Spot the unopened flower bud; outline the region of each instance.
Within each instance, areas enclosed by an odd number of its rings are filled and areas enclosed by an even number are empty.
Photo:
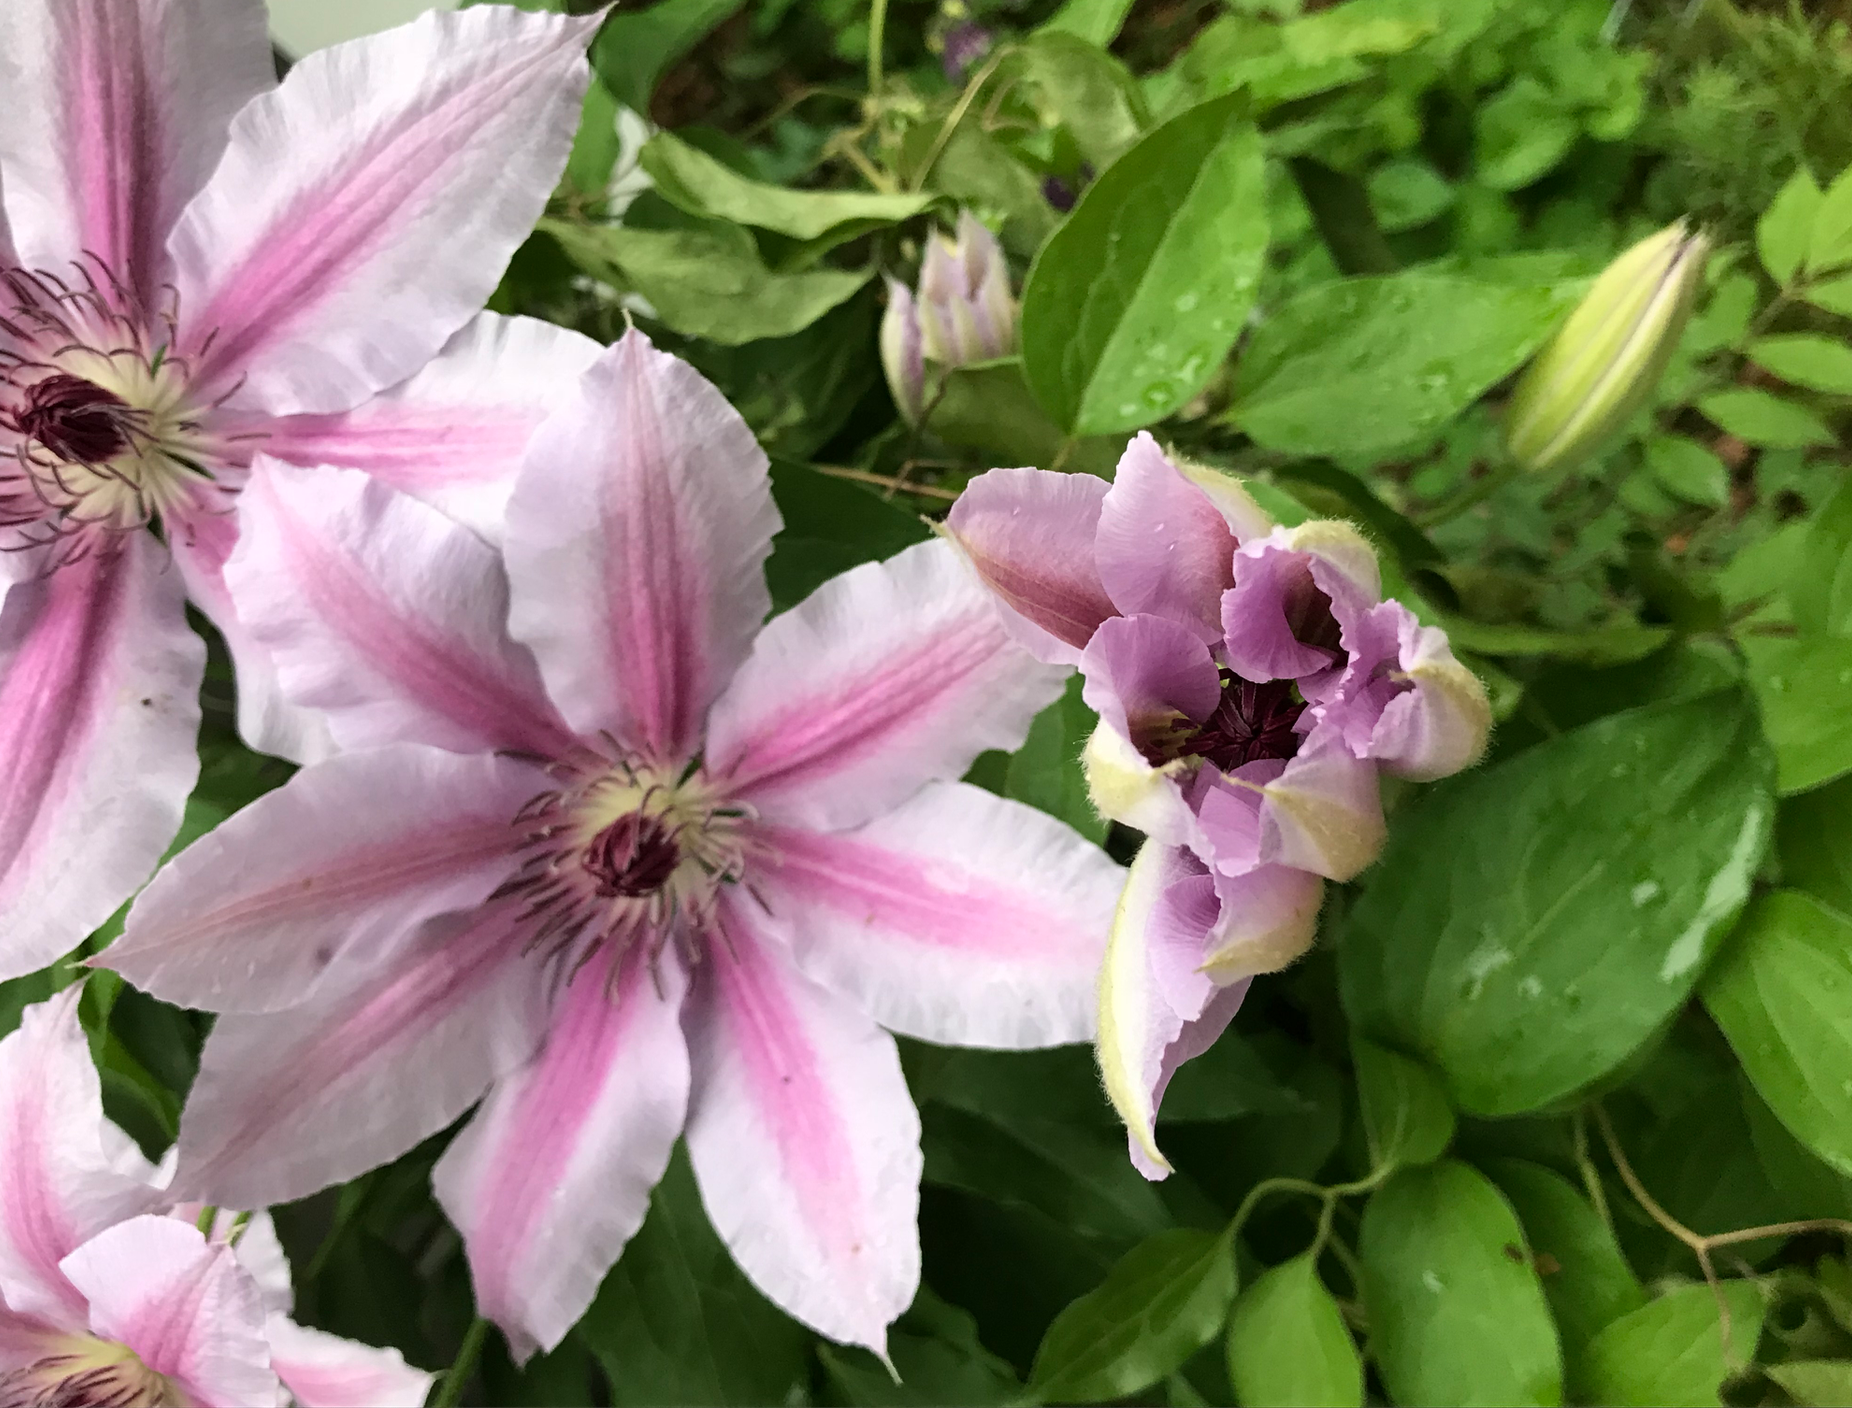
[[[945,369],[1006,356],[1016,349],[1018,309],[1011,294],[1005,257],[995,237],[968,212],[961,212],[955,240],[936,231],[929,239],[917,291],[889,279],[889,302],[880,333],[881,359],[895,402],[909,423],[918,424]]]
[[[1627,421],[1651,393],[1680,338],[1692,306],[1710,246],[1704,234],[1691,232],[1681,220],[1629,249],[1609,265],[1561,329],[1525,372],[1511,403],[1506,429],[1507,450],[1518,465],[1535,470],[1563,468],[1582,458]]]

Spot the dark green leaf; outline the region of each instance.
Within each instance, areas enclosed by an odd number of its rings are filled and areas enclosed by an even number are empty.
[[[1238,336],[1252,301],[1268,243],[1260,136],[1245,118],[1240,99],[1223,99],[1197,107],[1152,132],[1102,174],[1036,259],[1023,294],[1022,349],[1026,380],[1056,423],[1080,435],[1134,430],[1176,411],[1206,384]]]
[[[919,518],[860,485],[823,474],[801,465],[774,459],[771,469],[773,494],[785,524],[775,539],[766,571],[775,611],[788,609],[835,575],[863,562],[884,559],[930,536],[930,530]]]
[[[1373,1169],[1429,1163],[1444,1153],[1454,1134],[1455,1118],[1440,1078],[1421,1063],[1353,1033],[1352,1044],[1363,1120]]]
[[[1803,633],[1852,636],[1852,480],[1842,486],[1819,508],[1808,523],[1798,561],[1794,562],[1785,588],[1795,626]]]
[[[1778,786],[1783,795],[1803,791],[1852,771],[1852,710],[1844,706],[1852,681],[1852,639],[1814,635],[1792,638],[1746,637],[1740,642],[1749,665],[1748,677],[1761,712],[1763,727],[1778,762]]]
[[[851,1403],[878,1408],[906,1408],[910,1406],[960,1408],[1004,1404],[1020,1397],[1022,1387],[1011,1367],[979,1342],[975,1321],[967,1312],[940,1299],[923,1285],[913,1305],[896,1323],[889,1336],[888,1352],[900,1380],[897,1384],[884,1366],[867,1350],[824,1344],[818,1350],[826,1370]]]
[[[984,455],[985,462],[1096,473],[1109,478],[1125,445],[1118,437],[1093,437],[1071,441],[1048,417],[1023,378],[1020,359],[1010,358],[949,368],[926,423],[931,433],[952,446]]]
[[[1117,1399],[1141,1391],[1174,1371],[1220,1332],[1236,1290],[1234,1259],[1227,1235],[1174,1228],[1151,1237],[1124,1256],[1100,1287],[1071,1304],[1052,1324],[1037,1355],[1030,1383],[1031,1393],[1041,1402],[1080,1403]]]
[[[1082,678],[1077,674],[1070,679],[1063,697],[1038,714],[1022,747],[1011,758],[1006,775],[1004,794],[1058,817],[1097,844],[1104,841],[1108,824],[1092,806],[1079,757],[1098,720],[1081,699]]]
[[[1746,899],[1771,831],[1770,760],[1741,697],[1733,692],[1616,713],[1430,792],[1399,814],[1388,847],[1349,914],[1338,949],[1346,1010],[1365,1033],[1424,1056],[1441,1071],[1459,1108],[1481,1114],[1519,1114],[1560,1100],[1619,1065],[1679,1008]]]
[[[1782,801],[1778,810],[1776,836],[1784,883],[1808,892],[1847,915],[1852,916],[1852,778],[1847,778]]]
[[[1365,1210],[1359,1244],[1365,1302],[1370,1318],[1372,1351],[1394,1402],[1432,1405],[1501,1404],[1552,1405],[1562,1402],[1562,1368],[1556,1332],[1516,1217],[1496,1187],[1468,1165],[1447,1161],[1399,1172],[1371,1198]]]
[[[1557,285],[1522,285],[1427,274],[1398,274],[1321,284],[1289,300],[1257,329],[1239,359],[1232,422],[1268,448],[1308,455],[1346,455],[1401,446],[1432,435],[1496,382],[1515,370],[1546,337],[1570,300]]]
[[[1239,1404],[1252,1408],[1355,1408],[1363,1402],[1363,1373],[1357,1349],[1334,1298],[1320,1279],[1314,1258],[1309,1253],[1270,1269],[1241,1294],[1232,1311],[1227,1343],[1229,1373]]]
[[[1764,1313],[1764,1302],[1753,1283],[1727,1282],[1721,1288],[1730,1319],[1730,1357],[1725,1357],[1718,1295],[1702,1283],[1680,1287],[1609,1325],[1588,1347],[1585,1366],[1586,1384],[1592,1402],[1625,1405],[1718,1405],[1718,1391],[1732,1361],[1742,1363],[1753,1355]]]
[[[743,0],[664,0],[635,12],[612,11],[591,47],[590,57],[597,74],[619,102],[646,115],[655,86],[665,72],[719,24],[742,7]]]
[[[1643,659],[1663,647],[1673,636],[1664,626],[1618,625],[1579,631],[1558,631],[1519,625],[1490,625],[1453,616],[1438,615],[1438,623],[1444,626],[1454,645],[1481,655],[1511,657],[1555,657],[1581,661],[1593,665],[1616,665]]]

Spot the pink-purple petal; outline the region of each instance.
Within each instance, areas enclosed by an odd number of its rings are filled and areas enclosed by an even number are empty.
[[[729,899],[723,909],[726,932],[699,971],[687,1018],[693,1077],[687,1144],[708,1217],[743,1271],[779,1308],[828,1337],[885,1352],[887,1326],[912,1302],[919,1281],[918,1194],[922,1165],[917,1118],[892,1039],[867,1017],[800,974],[766,916],[748,899]]]
[[[1113,486],[1103,500],[1094,554],[1101,580],[1118,611],[1126,615],[1149,613],[1184,625],[1205,643],[1218,643],[1222,637],[1221,597],[1233,584],[1236,537],[1206,493],[1178,470],[1147,431],[1138,433],[1121,456]]]
[[[1087,705],[1141,751],[1175,728],[1206,721],[1221,697],[1221,679],[1210,650],[1191,627],[1158,614],[1112,617],[1101,625],[1082,654],[1083,697]]]
[[[681,760],[694,751],[706,711],[744,656],[770,605],[762,568],[781,521],[771,498],[766,458],[743,420],[699,373],[631,330],[601,357],[532,440],[507,511],[506,552],[513,593],[510,623],[514,636],[533,648],[553,699],[573,726],[587,736],[603,731],[661,761]]]
[[[298,1198],[387,1161],[454,1121],[498,1078],[530,1060],[544,1036],[551,975],[539,956],[523,954],[526,926],[517,922],[519,901],[503,900],[470,913],[434,919],[382,964],[344,969],[340,983],[325,983],[304,1003],[280,1013],[222,1016],[211,1033],[181,1124],[174,1189],[179,1196],[235,1207],[258,1207]]]
[[[269,654],[289,702],[326,713],[333,736],[346,749],[416,741],[467,753],[501,748],[553,757],[573,747],[573,737],[549,701],[532,657],[506,633],[508,585],[498,553],[475,534],[430,506],[356,470],[296,468],[260,455],[240,503],[241,539],[226,567],[226,581],[242,624]]]
[[[433,1171],[438,1199],[465,1240],[477,1310],[500,1325],[516,1360],[556,1347],[582,1315],[626,1244],[641,1225],[685,1121],[690,1067],[680,1019],[687,977],[673,949],[652,964],[646,945],[624,955],[617,973],[608,954],[578,970],[558,1003],[544,1047],[527,1066],[502,1078]]]
[[[1355,759],[1333,735],[1315,730],[1277,778],[1264,785],[1264,801],[1260,813],[1259,859],[1264,863],[1290,866],[1338,881],[1350,880],[1376,859],[1386,836],[1375,763]]]
[[[122,937],[97,959],[168,1002],[217,1011],[266,1012],[292,1007],[311,995],[331,969],[380,962],[429,918],[480,904],[512,874],[518,862],[515,816],[525,802],[552,784],[543,772],[515,758],[459,755],[417,745],[399,746],[337,756],[306,769],[209,832],[166,866],[132,906]]]
[[[150,535],[138,532],[38,579],[13,584],[0,602],[0,802],[0,978],[17,976],[48,964],[105,921],[151,873],[177,830],[197,773],[198,692],[206,651],[184,620],[181,584],[164,549]]]
[[[422,1408],[434,1376],[407,1364],[397,1348],[377,1348],[297,1324],[274,1311],[264,1323],[271,1366],[298,1408]]]
[[[1095,1034],[1094,982],[1124,872],[1105,853],[1050,816],[963,783],[932,783],[898,808],[850,832],[824,834],[792,828],[764,828],[776,866],[754,882],[774,914],[786,925],[799,966],[822,985],[847,998],[891,1031],[941,1044],[1023,1049],[1087,1040]]]
[[[1019,747],[1036,713],[1059,695],[1061,671],[1030,660],[1009,638],[988,595],[948,543],[933,541],[913,546],[885,562],[863,564],[825,583],[812,596],[769,624],[711,713],[705,766],[769,820],[829,829],[858,825],[895,805],[929,781],[960,776],[981,751]]]
[[[224,159],[180,217],[169,244],[193,354],[205,383],[236,392],[237,405],[279,415],[344,411],[415,373],[482,306],[555,185],[575,132],[589,73],[582,53],[600,17],[573,18],[487,4],[455,13],[432,13],[397,29],[312,54],[300,61],[278,89],[247,104],[234,120]]]
[[[967,486],[946,520],[946,529],[999,599],[1021,642],[1041,661],[1072,666],[1099,623],[1118,612],[1095,567],[1094,546],[1108,485],[1094,476],[1018,468],[990,470]]]

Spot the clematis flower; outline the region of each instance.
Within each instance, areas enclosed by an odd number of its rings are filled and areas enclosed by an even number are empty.
[[[221,574],[237,533],[234,503],[253,454],[366,469],[483,527],[498,517],[508,464],[540,418],[545,395],[597,353],[589,340],[530,321],[473,317],[542,208],[569,150],[587,72],[582,53],[593,22],[488,4],[310,55],[278,86],[258,0],[6,0],[0,14],[0,480],[0,964],[0,979],[44,966],[104,921],[150,873],[174,834],[196,775],[197,696],[205,650],[183,617],[188,598],[224,632],[239,667],[243,731],[255,746],[301,759],[323,745],[310,717],[281,708],[265,661],[235,619]]]
[[[1007,356],[1017,348],[1019,310],[1011,294],[1007,264],[997,238],[968,211],[960,211],[955,239],[936,230],[928,239],[917,292],[888,278],[889,300],[879,335],[882,364],[895,402],[909,424],[917,424],[937,395],[945,369]]]
[[[1102,814],[1147,832],[1118,909],[1100,988],[1099,1054],[1108,1093],[1129,1129],[1133,1162],[1152,1178],[1170,1170],[1155,1142],[1155,1113],[1176,1066],[1207,1049],[1232,1018],[1252,977],[1284,968],[1312,945],[1324,880],[1349,880],[1374,860],[1384,839],[1378,770],[1425,781],[1468,767],[1482,751],[1491,719],[1482,686],[1453,656],[1443,631],[1422,625],[1402,603],[1383,600],[1375,553],[1349,524],[1323,520],[1279,527],[1232,476],[1169,460],[1147,433],[1129,444],[1111,485],[1095,477],[1019,469],[994,469],[973,483],[953,508],[947,529],[997,595],[1006,625],[1039,660],[1081,668],[1086,702],[1101,718],[1084,754],[1092,798]]]
[[[939,1043],[1023,1049],[1091,1038],[1093,982],[1124,871],[1050,816],[957,781],[981,750],[1017,747],[1062,680],[1011,644],[985,591],[948,544],[933,541],[843,574],[770,623],[763,565],[778,524],[763,452],[715,388],[633,330],[603,356],[532,441],[509,504],[504,568],[492,548],[420,502],[354,472],[258,462],[229,576],[242,618],[272,651],[291,697],[326,712],[343,751],[303,770],[174,859],[139,898],[106,961],[163,998],[221,1011],[180,1129],[178,1188],[235,1207],[292,1199],[392,1158],[486,1099],[435,1168],[436,1194],[465,1238],[478,1304],[522,1354],[559,1343],[639,1225],[678,1136],[685,1137],[707,1212],[744,1272],[777,1304],[828,1336],[877,1348],[918,1285],[919,1126],[888,1030]]]
[[[245,1219],[175,1205],[140,1152],[102,1113],[100,1085],[78,1017],[78,986],[27,1009],[20,1027],[0,1042],[0,1129],[5,1131],[5,1160],[0,1162],[0,1402],[25,1408],[104,1404],[122,1408],[237,1408],[295,1403],[304,1408],[415,1408],[424,1401],[432,1376],[407,1366],[397,1350],[372,1348],[298,1325],[290,1319],[290,1271],[267,1214]]]

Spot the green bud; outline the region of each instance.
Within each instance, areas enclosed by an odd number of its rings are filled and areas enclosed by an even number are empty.
[[[1513,460],[1528,470],[1561,469],[1581,459],[1626,422],[1651,393],[1678,342],[1690,312],[1710,246],[1704,234],[1690,232],[1681,220],[1632,247],[1610,264],[1553,339],[1533,361],[1518,384],[1506,421],[1506,447]]]

